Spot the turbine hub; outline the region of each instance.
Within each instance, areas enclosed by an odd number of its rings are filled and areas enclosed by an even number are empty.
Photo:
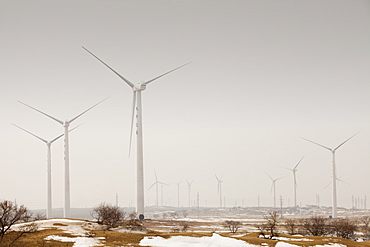
[[[136,85],[134,85],[133,90],[134,91],[144,91],[146,89],[146,85],[144,84],[139,83]]]

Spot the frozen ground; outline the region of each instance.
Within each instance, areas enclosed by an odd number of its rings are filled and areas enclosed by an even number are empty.
[[[99,238],[95,237],[87,237],[85,232],[92,230],[97,230],[101,229],[101,226],[95,223],[83,220],[59,219],[50,219],[44,220],[35,221],[39,230],[48,229],[57,229],[63,231],[61,232],[72,234],[68,237],[56,235],[51,235],[45,238],[45,240],[51,240],[63,242],[73,242],[75,247],[85,247],[104,246],[105,241],[104,237]],[[209,237],[198,237],[174,236],[166,239],[161,237],[155,237],[145,236],[140,242],[139,246],[166,247],[186,247],[188,246],[197,247],[258,247],[269,246],[266,244],[255,245],[230,237],[225,237],[215,233]],[[276,247],[297,247],[299,245],[289,244],[284,241],[298,241],[299,239],[303,241],[307,241],[310,239],[302,238],[298,238],[301,236],[295,236],[291,238],[280,238],[276,239]],[[346,247],[346,245],[328,242],[326,245],[315,245],[312,243],[311,247]],[[20,223],[22,224],[17,224],[11,229],[16,230],[25,225],[30,223]],[[242,236],[244,234],[235,234],[234,237]],[[161,222],[162,225],[165,222]]]
[[[244,241],[231,238],[223,237],[217,234],[214,234],[210,237],[203,237],[199,238],[179,236],[175,236],[168,239],[165,239],[161,237],[146,237],[140,241],[140,246],[163,247],[186,247],[190,246],[195,247],[250,247],[265,246],[263,245],[257,245],[249,244]],[[297,245],[290,244],[283,242],[278,242],[274,247],[300,247]],[[337,244],[329,244],[325,245],[314,245],[314,247],[345,247],[345,245]]]

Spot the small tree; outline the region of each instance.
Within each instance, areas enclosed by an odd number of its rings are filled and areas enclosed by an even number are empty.
[[[113,228],[120,226],[123,222],[125,217],[125,213],[118,208],[120,207],[114,206],[106,203],[102,203],[96,207],[94,207],[93,212],[92,210],[91,215],[97,222],[99,224],[107,225],[108,227]]]
[[[236,221],[228,220],[224,222],[224,226],[229,229],[230,233],[236,233],[242,224],[240,221]]]
[[[264,217],[265,221],[262,225],[261,228],[261,233],[264,237],[265,235],[263,231],[267,231],[269,233],[269,237],[270,239],[276,236],[277,236],[276,231],[275,231],[279,221],[279,216],[278,212],[274,211],[268,213],[270,214]]]
[[[1,243],[4,237],[4,236],[7,232],[15,223],[20,222],[28,221],[30,219],[31,215],[31,214],[27,208],[23,205],[19,206],[16,204],[10,201],[6,200],[0,202],[0,241]]]

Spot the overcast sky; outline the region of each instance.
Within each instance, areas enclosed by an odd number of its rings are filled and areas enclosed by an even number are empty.
[[[143,93],[143,114],[145,202],[147,206],[155,204],[155,189],[146,190],[155,182],[154,169],[159,180],[170,185],[163,188],[164,204],[177,206],[177,188],[175,184],[180,181],[181,205],[188,206],[186,180],[193,181],[191,198],[194,202],[198,191],[201,206],[219,206],[215,174],[223,179],[222,188],[227,206],[256,206],[259,195],[261,206],[273,206],[273,196],[270,192],[271,181],[266,172],[275,178],[284,177],[276,183],[277,196],[282,197],[284,206],[293,206],[293,173],[283,167],[293,168],[304,155],[297,172],[299,205],[316,204],[316,195],[320,195],[320,205],[331,205],[331,168],[331,152],[299,138],[304,137],[333,148],[354,134],[360,132],[337,151],[337,175],[347,183],[338,182],[338,206],[352,207],[352,196],[362,198],[369,197],[370,155],[370,31],[370,2],[366,0],[235,0],[139,1],[109,0],[51,1],[0,0],[0,81],[1,85],[0,106],[0,158],[1,180],[0,199],[15,200],[31,208],[46,208],[46,145],[10,124],[16,124],[46,139],[51,139],[63,133],[62,125],[16,102],[22,101],[61,119],[71,119],[104,98],[110,98],[74,122],[72,126],[84,123],[70,135],[71,207],[91,207],[105,201],[115,203],[117,192],[120,206],[136,205],[135,155],[128,156],[132,95],[132,90],[112,72],[81,48],[83,45],[132,82],[146,81],[185,63],[192,63],[150,84]],[[63,139],[52,145],[52,171],[53,207],[63,207]]]

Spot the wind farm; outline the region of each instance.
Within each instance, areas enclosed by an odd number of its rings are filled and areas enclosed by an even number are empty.
[[[367,1],[327,1],[299,2],[288,0],[277,3],[271,0],[264,1],[198,2],[192,0],[184,2],[168,2],[161,0],[146,3],[134,1],[87,1],[51,3],[41,0],[39,4],[7,1],[2,4],[0,20],[3,39],[0,54],[0,79],[2,87],[0,101],[0,163],[2,178],[0,201],[8,200],[17,205],[23,205],[46,218],[91,219],[90,211],[102,204],[118,207],[125,212],[125,217],[133,217],[143,223],[175,219],[190,224],[191,220],[235,220],[243,216],[262,221],[274,211],[281,218],[308,218],[315,216],[337,221],[370,215],[368,206],[369,190],[370,103],[369,64],[370,20]],[[83,121],[83,128],[69,132]],[[228,231],[221,227],[214,231]]]

